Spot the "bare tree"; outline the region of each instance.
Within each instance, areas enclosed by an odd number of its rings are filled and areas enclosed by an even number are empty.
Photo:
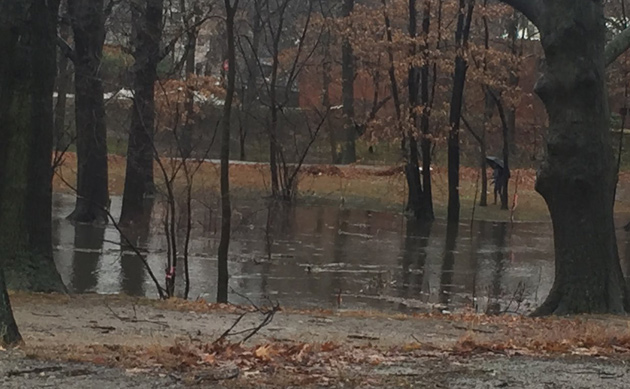
[[[475,0],[460,0],[455,38],[456,52],[450,108],[449,121],[450,126],[448,138],[448,215],[447,217],[449,221],[458,221],[460,216],[459,180],[460,154],[459,134],[464,90],[468,65],[464,52],[468,42]]]
[[[536,84],[536,92],[545,105],[550,120],[545,159],[538,173],[536,187],[547,203],[553,224],[555,253],[555,281],[547,300],[536,310],[535,315],[608,312],[613,313],[627,312],[630,307],[626,288],[619,260],[613,217],[614,191],[617,178],[610,131],[610,117],[605,80],[605,68],[630,46],[630,29],[626,29],[607,44],[607,33],[602,2],[583,0],[502,0],[524,14],[539,29],[542,45],[546,55],[543,75]]]
[[[120,221],[124,224],[130,222],[144,214],[144,197],[151,194],[154,190],[153,167],[153,142],[155,122],[155,106],[154,85],[157,79],[157,67],[161,57],[161,50],[163,7],[163,0],[143,0],[132,3],[132,43],[134,62],[132,69],[134,94],[131,123],[129,134],[125,180],[125,184]]]
[[[42,292],[64,292],[65,288],[53,262],[52,241],[52,173],[51,162],[53,117],[52,100],[56,68],[56,33],[58,2],[11,0],[0,3],[0,68],[0,183],[0,256],[4,273],[9,288]],[[2,309],[8,310],[4,301]]]
[[[344,37],[342,41],[342,100],[344,120],[344,126],[339,159],[337,163],[347,164],[356,162],[356,144],[355,146],[356,130],[354,124],[354,91],[355,69],[355,63],[352,46],[348,38]],[[343,0],[341,8],[341,17],[349,17],[354,8],[355,0]]]
[[[102,209],[107,208],[109,204],[107,146],[107,140],[102,79],[101,78],[101,63],[105,32],[104,28],[105,18],[103,0],[68,0],[68,9],[73,32],[74,49],[71,53],[75,67],[75,97],[78,169],[77,174],[77,197],[75,209],[67,218],[79,222],[106,222],[107,218]]]
[[[222,218],[220,243],[218,250],[218,279],[217,302],[224,303],[228,303],[228,283],[229,279],[228,268],[228,260],[231,226],[231,209],[229,179],[230,135],[230,122],[232,106],[235,92],[236,64],[235,29],[235,16],[238,9],[239,0],[224,0],[226,15],[226,32],[228,47],[227,53],[228,73],[227,91],[224,106],[221,131],[221,169],[220,173],[221,189],[221,211]]]

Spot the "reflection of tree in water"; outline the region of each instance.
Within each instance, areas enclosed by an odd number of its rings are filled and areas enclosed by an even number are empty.
[[[406,223],[405,236],[404,238],[402,259],[402,284],[400,290],[400,297],[405,298],[419,298],[422,291],[423,278],[425,263],[427,255],[426,249],[430,238],[432,223],[426,223],[420,222],[413,218],[409,218]]]
[[[120,286],[121,292],[133,296],[144,296],[145,292],[144,287],[146,272],[143,262],[130,247],[126,247],[122,235],[120,239],[121,245],[121,273]],[[133,225],[123,228],[122,232],[132,244],[142,252],[148,251],[147,244],[150,232],[150,217],[152,204],[146,208],[148,215],[136,221]],[[180,271],[179,274],[184,274]]]
[[[459,228],[459,224],[456,222],[448,222],[447,227],[445,249],[441,271],[440,283],[439,302],[447,307],[448,307],[451,300],[450,297],[452,293],[453,271],[455,258],[454,253],[455,251]]]
[[[294,229],[298,227],[294,222],[295,216],[295,207],[288,203],[280,201],[271,201],[267,207],[267,213],[265,231],[265,247],[268,260],[271,260],[274,242],[277,238],[279,236],[285,239],[293,236]]]
[[[473,222],[471,233],[470,251],[469,270],[471,274],[470,280],[473,283],[470,285],[472,306],[477,312],[479,308],[478,301],[479,264],[480,250],[487,240],[488,230],[491,223],[483,220]]]
[[[338,210],[337,221],[333,243],[333,250],[332,263],[337,264],[343,264],[347,258],[347,254],[346,247],[348,239],[348,235],[344,232],[348,231],[349,220],[350,216],[350,210],[346,209]],[[330,272],[331,281],[330,288],[335,293],[343,293],[343,281],[341,278],[341,273],[337,271]],[[334,303],[336,303],[336,296],[335,299]]]
[[[102,252],[105,229],[104,227],[85,224],[76,224],[75,231],[74,245],[75,249],[73,257],[71,286],[73,291],[77,293],[91,292],[95,290],[98,282],[98,276],[97,271]]]
[[[296,222],[296,207],[289,203],[281,201],[272,200],[268,203],[265,223],[265,252],[268,259],[260,264],[261,268],[261,281],[260,286],[261,294],[265,295],[270,291],[268,278],[271,272],[273,254],[279,254],[274,252],[279,247],[274,247],[274,242],[279,238],[291,241],[290,237],[294,235],[299,223]],[[284,246],[280,249],[287,250]]]
[[[495,251],[493,255],[494,265],[494,269],[492,275],[492,279],[489,294],[488,305],[486,311],[487,314],[499,314],[501,311],[501,305],[500,300],[503,294],[502,287],[502,280],[504,276],[506,265],[506,260],[504,250],[506,246],[506,239],[507,223],[493,223],[492,232],[493,242],[495,246]]]

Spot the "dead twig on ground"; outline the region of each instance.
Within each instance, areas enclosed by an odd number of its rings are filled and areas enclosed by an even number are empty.
[[[373,341],[380,340],[380,338],[378,337],[371,336],[365,335],[355,334],[351,334],[346,337],[350,339],[364,340],[368,340]]]
[[[145,319],[138,319],[137,316],[135,305],[133,305],[134,315],[134,317],[128,317],[122,316],[117,313],[107,304],[105,304],[105,307],[111,312],[114,317],[123,322],[140,323],[147,323],[159,325],[166,327],[170,327],[167,323]]]
[[[245,316],[252,312],[244,312],[240,314],[233,324],[220,336],[212,344],[216,344],[221,342],[229,337],[247,334],[239,343],[243,343],[251,338],[263,328],[271,323],[276,313],[280,311],[280,307],[279,303],[272,304],[271,309],[263,308],[256,308],[256,312],[258,312],[265,316],[257,326],[233,332],[234,328],[238,325]]]
[[[59,366],[51,366],[49,367],[45,367],[28,369],[20,370],[13,370],[6,373],[7,378],[8,377],[12,377],[29,374],[37,374],[49,372],[55,372],[63,370],[63,367]]]
[[[494,333],[497,331],[483,329],[479,328],[468,327],[466,326],[453,324],[453,328],[463,330],[477,332],[481,333],[490,334]]]

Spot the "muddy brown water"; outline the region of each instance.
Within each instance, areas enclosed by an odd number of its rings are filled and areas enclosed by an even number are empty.
[[[271,207],[262,202],[238,205],[233,217],[234,225],[230,250],[230,286],[236,293],[230,293],[230,301],[235,303],[260,302],[270,299],[286,306],[300,309],[331,308],[394,311],[457,310],[472,306],[480,311],[526,311],[540,304],[551,288],[554,272],[552,230],[550,223],[508,223],[477,221],[448,226],[441,219],[430,225],[419,225],[397,214],[317,206]],[[112,226],[74,225],[64,219],[73,210],[74,198],[66,195],[54,195],[53,234],[57,267],[70,290],[77,293],[124,294],[135,296],[157,297],[157,293],[141,262],[132,251],[121,247],[122,235]],[[217,251],[220,225],[216,211],[198,204],[194,208],[190,252],[191,299],[201,297],[213,302],[216,292]],[[159,280],[164,281],[167,244],[159,205],[155,206],[151,221],[123,230],[128,238],[141,249]],[[618,229],[623,270],[630,268],[630,238],[622,229]],[[112,198],[112,214],[119,215],[121,199]]]

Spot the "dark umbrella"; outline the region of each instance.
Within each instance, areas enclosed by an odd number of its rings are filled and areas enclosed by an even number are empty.
[[[504,165],[503,160],[497,157],[492,156],[488,156],[487,155],[486,160],[491,167],[491,168],[495,170],[498,169],[503,169],[504,167]]]

